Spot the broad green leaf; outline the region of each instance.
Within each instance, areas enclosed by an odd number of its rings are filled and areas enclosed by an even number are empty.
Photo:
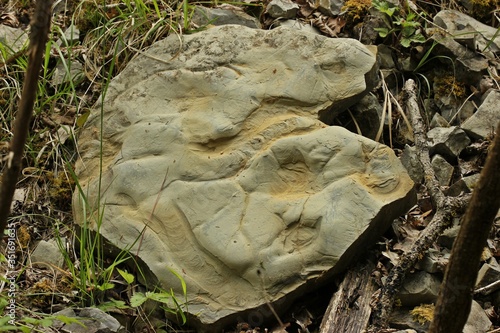
[[[120,300],[116,300],[112,299],[112,300],[99,304],[98,307],[101,310],[105,312],[111,309],[126,309],[130,308],[124,301]]]
[[[39,325],[41,325],[43,327],[49,327],[53,325],[54,320],[51,318],[43,318],[39,320]]]
[[[8,305],[9,302],[8,302],[7,298],[1,297],[0,298],[0,313],[3,313],[4,308]],[[2,317],[1,319],[0,317],[0,321],[4,318]]]
[[[161,293],[151,292],[147,292],[146,295],[147,298],[158,302],[166,304],[170,304],[171,303],[172,295],[169,294],[165,292]]]
[[[184,296],[185,294],[186,296],[187,289],[186,284],[183,278],[175,271],[169,268],[170,272],[173,274],[180,280]]]
[[[402,36],[406,38],[410,38],[411,36],[415,34],[416,31],[417,30],[412,27],[404,27],[401,31]]]
[[[81,319],[73,317],[70,317],[62,315],[57,315],[53,317],[56,319],[66,324],[70,324],[75,323],[83,327],[85,327],[85,326],[81,321]]]
[[[98,285],[97,288],[98,289],[102,291],[108,290],[113,288],[116,286],[112,283],[103,283],[102,285]]]
[[[90,111],[88,110],[79,115],[78,119],[77,117],[76,124],[78,127],[82,127],[84,125],[88,118],[90,114]]]
[[[401,41],[400,42],[402,46],[406,48],[410,46],[411,42],[411,40],[406,38],[401,38]]]
[[[0,317],[0,327],[2,327],[8,323],[8,322],[11,318],[9,316],[5,315],[5,316]]]
[[[148,299],[143,293],[139,292],[137,292],[131,297],[130,302],[130,303],[132,307],[136,307],[140,306]]]
[[[135,278],[134,275],[131,274],[126,271],[122,270],[118,268],[116,268],[119,273],[125,280],[129,285],[133,283]]]
[[[378,32],[380,37],[384,38],[388,36],[389,32],[390,31],[386,28],[375,28],[374,30]]]

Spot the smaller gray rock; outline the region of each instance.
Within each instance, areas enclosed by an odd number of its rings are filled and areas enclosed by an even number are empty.
[[[351,113],[356,120],[362,135],[366,137],[371,139],[375,139],[377,133],[380,126],[380,121],[382,113],[382,107],[375,96],[368,94],[362,98],[359,102],[350,108]],[[353,120],[350,124],[345,126],[354,133],[358,132]]]
[[[463,123],[461,127],[474,139],[482,139],[492,134],[497,124],[500,120],[500,91],[496,90],[491,90],[477,110],[472,116]]]
[[[454,171],[454,167],[450,164],[441,156],[441,155],[437,154],[432,157],[431,163],[437,179],[439,183],[439,185],[444,186],[449,186]]]
[[[429,127],[432,129],[436,127],[450,127],[450,125],[447,120],[438,113],[435,113],[430,123]]]
[[[496,52],[500,51],[500,41],[497,37],[497,29],[482,23],[476,20],[468,15],[458,11],[452,10],[443,10],[434,16],[434,23],[443,28],[458,42],[471,50],[481,50],[482,55],[491,56]]]
[[[462,179],[469,190],[472,191],[475,187],[479,180],[480,176],[479,172],[478,174],[476,174],[464,177]]]
[[[466,101],[461,107],[459,110],[458,115],[459,122],[462,123],[468,119],[473,115],[476,110],[476,108],[475,104],[470,101]]]
[[[114,317],[96,308],[69,309],[71,308],[56,312],[54,315],[60,315],[77,319],[78,323],[65,324],[59,321],[55,322],[53,326],[62,332],[71,333],[126,333],[127,331]]]
[[[319,2],[318,9],[324,14],[330,16],[336,16],[340,14],[345,1],[343,0],[319,0]]]
[[[64,32],[63,36],[61,36],[61,38],[58,42],[59,45],[68,46],[76,44],[79,42],[80,35],[80,31],[75,25],[71,24]]]
[[[291,20],[286,20],[278,22],[278,26],[282,26],[287,27],[294,29],[311,33],[321,35],[321,34],[320,30],[316,28],[309,24],[307,24],[301,21],[290,19]]]
[[[67,2],[69,1],[67,0],[59,0],[61,1],[56,1],[56,2],[52,10],[54,14],[62,14],[67,10],[68,6]]]
[[[412,332],[423,333],[427,332],[430,324],[429,322],[422,324],[417,321],[412,315],[411,312],[413,309],[413,307],[405,307],[401,308],[397,307],[399,308],[394,309],[390,316],[389,321],[391,328],[400,329],[402,333]]]
[[[439,236],[437,241],[439,245],[451,250],[451,249],[460,229],[460,225],[456,224],[451,227],[447,229]]]
[[[437,298],[441,282],[439,278],[436,276],[423,271],[420,271],[407,276],[398,296],[404,306],[417,306],[426,303],[433,303]]]
[[[8,54],[12,55],[19,51],[28,44],[28,35],[25,31],[0,24],[0,43],[3,44]]]
[[[400,158],[401,162],[406,169],[409,175],[414,182],[418,184],[422,182],[424,176],[424,172],[423,167],[417,155],[416,151],[416,147],[412,146],[406,145]]]
[[[209,25],[210,24],[218,26],[222,25],[235,24],[249,27],[255,29],[260,29],[261,25],[257,19],[236,8],[209,8],[201,6],[196,6],[192,19],[193,23],[200,27]]]
[[[53,265],[57,267],[62,267],[64,262],[64,257],[58,245],[56,240],[52,239],[48,241],[42,240],[40,241],[31,255],[31,260],[34,266]]]
[[[66,60],[65,65],[62,61],[58,62],[54,70],[53,76],[51,81],[53,85],[58,85],[64,83],[72,82],[76,83],[79,82],[85,78],[85,75],[83,69],[83,65],[77,61],[73,60],[73,61]],[[67,68],[68,64],[71,67]]]
[[[477,276],[475,288],[482,288],[496,281],[500,280],[500,269],[498,266],[492,265],[488,263],[484,263],[478,273],[478,276]],[[497,287],[500,288],[500,285]],[[496,290],[491,290],[494,291]]]
[[[395,69],[396,67],[393,57],[393,53],[391,48],[384,44],[379,44],[381,45],[377,45],[379,60],[380,68],[383,69]]]
[[[272,0],[267,6],[266,11],[271,17],[276,18],[284,18],[288,19],[295,18],[299,9],[299,6],[293,2],[289,0]]]
[[[409,56],[401,56],[397,59],[399,60],[399,65],[402,70],[406,72],[414,72],[418,65],[418,62],[413,58],[415,57],[407,55]]]
[[[430,154],[440,154],[449,161],[455,161],[457,157],[463,149],[469,145],[471,141],[467,136],[464,131],[454,125],[453,127],[443,128],[445,127],[437,127],[432,129],[427,133],[429,142]]]
[[[464,177],[461,179],[457,181],[447,189],[445,193],[446,195],[455,197],[458,196],[463,193],[470,193],[477,183],[479,179],[480,174],[475,174],[470,176]]]
[[[463,333],[483,333],[489,331],[491,327],[492,323],[479,303],[473,300],[472,302],[471,309],[468,319],[463,329]]]
[[[436,28],[429,28],[425,30],[437,44],[434,49],[434,53],[450,57],[456,60],[456,69],[455,73],[458,80],[467,80],[467,82],[478,82],[482,77],[483,71],[487,70],[489,64],[488,59],[481,56],[474,51],[469,49],[465,46],[454,40],[452,35],[443,32],[442,29]]]
[[[443,127],[448,127],[450,123],[452,125],[458,111],[459,105],[458,106],[459,101],[456,97],[448,95],[445,96],[437,96],[436,101],[436,105],[438,106],[440,115],[445,119],[448,125]]]
[[[440,251],[430,248],[426,253],[423,259],[417,263],[416,268],[427,272],[428,273],[432,274],[440,272],[444,272],[444,270],[449,260],[450,254],[449,250],[445,249]]]
[[[455,36],[455,41],[456,41],[465,46],[469,49],[474,50],[478,49],[479,45],[478,44],[478,34],[476,30],[471,26],[468,24],[466,25],[459,25],[464,28],[460,30],[459,29],[459,34]]]

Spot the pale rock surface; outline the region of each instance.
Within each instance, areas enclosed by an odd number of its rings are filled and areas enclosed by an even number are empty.
[[[101,310],[96,308],[87,307],[78,309],[67,308],[54,314],[57,319],[57,316],[72,318],[76,319],[78,322],[64,323],[58,320],[53,323],[52,327],[58,330],[58,332],[73,333],[129,333],[115,318]]]
[[[497,29],[478,21],[466,14],[455,10],[443,10],[434,16],[434,23],[443,28],[458,42],[472,50],[480,50],[483,55],[494,58],[494,53],[500,52],[500,41],[497,37]]]
[[[266,11],[271,17],[275,18],[279,18],[290,19],[295,18],[299,9],[298,5],[290,0],[271,0],[267,6]]]
[[[450,251],[445,248],[438,251],[438,250],[430,248],[425,254],[422,260],[417,263],[415,267],[426,272],[431,274],[438,273],[443,273],[449,261]]]
[[[431,164],[435,173],[437,179],[440,186],[447,186],[450,184],[454,171],[454,167],[446,161],[447,160],[438,154],[437,154],[432,157]]]
[[[78,141],[82,159],[77,164],[77,173],[88,204],[87,211],[95,216],[98,207],[104,208],[100,233],[117,247],[135,252],[151,272],[148,282],[158,279],[162,287],[180,292],[180,282],[169,270],[179,273],[187,284],[188,310],[202,330],[214,332],[238,319],[256,326],[272,315],[265,302],[272,302],[278,311],[284,311],[289,302],[340,271],[379,237],[396,217],[415,203],[412,181],[390,148],[338,127],[326,127],[317,117],[347,107],[360,98],[374,82],[375,54],[355,40],[332,39],[286,28],[264,31],[238,26],[223,26],[183,37],[182,46],[175,35],[155,44],[144,54],[139,56],[110,84],[103,107],[103,166],[101,192],[99,197],[99,150],[100,104],[85,126]],[[74,198],[75,220],[83,223],[84,203],[78,192]]]
[[[446,119],[438,113],[435,113],[429,125],[430,128],[432,129],[436,127],[450,127],[450,125]]]
[[[340,14],[344,5],[345,1],[343,0],[320,0],[316,3],[318,4],[318,8],[320,11],[326,15],[332,16],[336,16]]]
[[[304,31],[305,32],[321,35],[321,31],[315,27],[310,24],[305,23],[301,21],[290,19],[289,20],[285,20],[276,22],[276,25]]]
[[[450,127],[436,127],[427,132],[430,155],[439,154],[448,160],[454,161],[463,149],[464,149],[469,145],[471,141],[463,130],[455,126]]]
[[[430,274],[424,271],[419,271],[415,273],[407,275],[398,296],[403,306],[417,306],[426,303],[432,303],[436,301],[441,281],[437,275]]]
[[[21,29],[9,27],[10,26],[0,24],[0,43],[4,45],[4,48],[8,55],[12,55],[19,51],[28,44],[29,37],[27,33]]]
[[[64,256],[61,251],[58,245],[56,240],[53,239],[48,241],[42,240],[40,241],[31,255],[31,261],[34,266],[41,267],[48,266],[63,267],[64,260]]]
[[[493,261],[493,264],[485,263],[481,266],[477,276],[475,288],[482,288],[487,286],[495,282],[500,280],[500,268],[496,262],[497,261]],[[500,287],[495,288],[491,290],[494,291]]]
[[[426,29],[427,34],[438,43],[434,48],[434,53],[437,54],[450,56],[454,61],[455,67],[455,75],[458,79],[474,84],[478,83],[484,73],[486,75],[489,64],[488,60],[495,60],[495,54],[499,49],[499,45],[498,38],[495,39],[495,33],[496,29],[483,24],[467,15],[455,10],[443,10],[434,16],[434,23],[439,27],[430,27]],[[475,52],[476,49],[481,52]]]
[[[247,14],[239,7],[227,5],[222,5],[217,8],[210,8],[202,6],[196,6],[191,21],[199,27],[203,27],[209,25],[209,24],[218,26],[221,25],[234,24],[243,25],[248,27],[257,29],[261,27],[259,20]]]
[[[476,112],[462,124],[462,128],[474,139],[483,139],[492,135],[496,126],[500,121],[500,91],[496,90],[491,90],[487,95]]]
[[[492,328],[492,323],[483,309],[480,304],[473,300],[471,306],[471,310],[467,321],[463,329],[463,333],[481,333],[488,332]]]

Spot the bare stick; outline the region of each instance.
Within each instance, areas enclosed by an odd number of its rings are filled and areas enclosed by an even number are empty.
[[[430,327],[429,333],[461,333],[466,322],[471,308],[473,289],[475,284],[480,263],[480,259],[495,217],[500,207],[500,178],[498,174],[500,167],[500,121],[496,130],[496,137],[490,149],[478,183],[473,192],[471,200],[458,234],[453,246],[434,312],[434,319]]]
[[[418,238],[411,247],[410,250],[401,255],[399,262],[393,267],[388,276],[385,284],[382,288],[373,313],[371,331],[376,331],[381,328],[388,328],[388,319],[393,307],[394,299],[400,288],[408,271],[412,269],[417,262],[421,259],[423,255],[441,234],[446,229],[451,226],[452,221],[455,216],[465,210],[468,202],[469,196],[457,197],[446,197],[440,189],[432,167],[427,142],[427,138],[416,96],[416,89],[414,80],[408,80],[405,85],[404,90],[406,97],[406,107],[411,117],[417,154],[425,172],[425,184],[428,190],[436,212],[426,228],[420,234]]]
[[[0,235],[2,235],[6,227],[15,188],[22,164],[22,158],[27,137],[37,90],[37,83],[50,27],[52,0],[42,1],[42,0],[37,1],[33,19],[31,23],[30,45],[28,52],[28,66],[21,98],[14,126],[14,135],[10,145],[8,156],[6,158],[7,166],[2,178],[0,197]]]

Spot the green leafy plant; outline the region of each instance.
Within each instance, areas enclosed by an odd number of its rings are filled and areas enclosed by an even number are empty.
[[[112,299],[99,305],[98,308],[104,311],[111,309],[127,309],[134,308],[141,310],[146,302],[151,301],[159,303],[161,308],[166,312],[175,315],[180,324],[184,324],[188,321],[184,311],[187,309],[187,301],[186,297],[187,293],[187,288],[184,280],[179,274],[172,270],[169,271],[178,278],[181,285],[182,293],[181,297],[185,300],[183,303],[179,302],[178,295],[176,295],[172,289],[168,291],[158,288],[154,291],[141,292],[133,291],[133,285],[135,281],[135,276],[122,269],[116,268],[116,270],[126,283],[132,295],[129,301],[130,306],[122,300],[118,300]]]
[[[410,10],[403,16],[399,7],[395,6],[384,0],[373,0],[372,4],[375,9],[384,14],[384,20],[386,27],[375,28],[381,38],[385,38],[392,35],[398,40],[401,45],[406,48],[410,46],[412,42],[415,43],[422,43],[427,40],[421,31],[421,24],[417,21],[418,15]]]
[[[68,324],[75,323],[79,325],[84,326],[78,318],[73,318],[62,315],[50,315],[32,312],[27,309],[22,309],[26,314],[21,317],[14,320],[8,315],[0,316],[0,332],[17,332],[19,331],[27,333],[32,332],[38,332],[37,328],[44,328],[51,327],[56,320]],[[8,299],[4,296],[0,296],[0,313],[4,313],[5,310],[9,303]]]

